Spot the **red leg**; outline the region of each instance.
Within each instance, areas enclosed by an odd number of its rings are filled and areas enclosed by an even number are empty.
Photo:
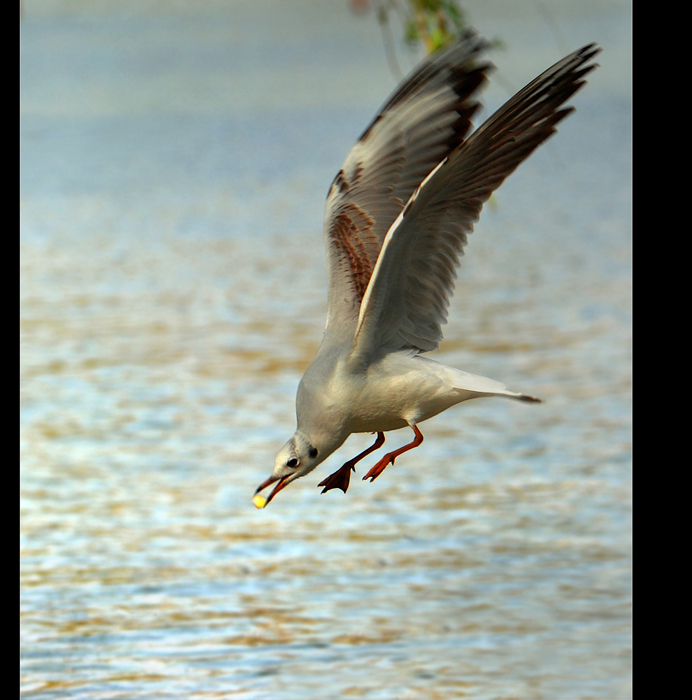
[[[324,493],[332,489],[337,488],[341,489],[345,494],[347,490],[350,482],[350,475],[351,471],[355,471],[355,464],[363,458],[384,444],[385,438],[383,432],[378,432],[376,441],[373,445],[344,464],[341,468],[318,484],[325,487],[321,493]]]
[[[416,425],[410,425],[415,434],[414,440],[410,443],[390,453],[385,454],[382,458],[363,478],[363,480],[369,479],[373,481],[380,475],[389,464],[393,464],[396,458],[403,453],[412,449],[418,446],[423,442],[424,438],[422,434]]]

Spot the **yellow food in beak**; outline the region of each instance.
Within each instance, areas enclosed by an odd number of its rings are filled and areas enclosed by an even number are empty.
[[[259,509],[263,508],[266,504],[267,503],[267,499],[263,496],[259,494],[256,494],[253,498],[253,503],[255,507]]]

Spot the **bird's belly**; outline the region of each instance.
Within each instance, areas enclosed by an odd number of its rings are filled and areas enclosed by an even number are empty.
[[[452,387],[446,386],[435,377],[413,377],[409,375],[395,377],[373,373],[351,405],[349,425],[351,432],[372,432],[396,430],[405,427],[411,423],[416,424],[434,416],[458,402],[457,393]]]
[[[404,418],[379,415],[368,415],[362,412],[360,415],[354,416],[351,433],[366,433],[385,432],[406,427],[408,424]]]

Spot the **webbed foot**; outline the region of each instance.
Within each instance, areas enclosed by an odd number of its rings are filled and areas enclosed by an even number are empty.
[[[323,494],[332,489],[339,488],[345,493],[346,493],[350,483],[350,477],[351,471],[355,472],[355,468],[351,462],[347,462],[342,467],[319,483],[318,487],[325,486],[321,493]]]

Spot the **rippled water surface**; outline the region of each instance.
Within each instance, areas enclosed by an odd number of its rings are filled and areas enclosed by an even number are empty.
[[[251,493],[271,472],[275,451],[294,431],[294,391],[321,338],[326,296],[321,225],[325,193],[346,152],[394,85],[374,15],[354,16],[344,2],[127,3],[27,2],[22,22],[21,333],[21,684],[25,698],[422,698],[571,698],[626,699],[630,690],[630,146],[629,5],[625,2],[487,2],[470,15],[479,30],[506,43],[491,55],[499,70],[486,98],[493,107],[563,54],[594,39],[604,46],[600,69],[573,101],[578,108],[555,137],[510,178],[485,211],[466,251],[439,359],[546,399],[540,406],[486,399],[456,407],[423,425],[426,441],[371,484],[355,479],[348,493],[320,494],[315,484],[369,443],[369,436],[355,436],[312,475],[289,487],[263,512],[252,508]],[[388,445],[404,444],[409,433],[390,433]],[[403,70],[413,62],[400,52]]]

